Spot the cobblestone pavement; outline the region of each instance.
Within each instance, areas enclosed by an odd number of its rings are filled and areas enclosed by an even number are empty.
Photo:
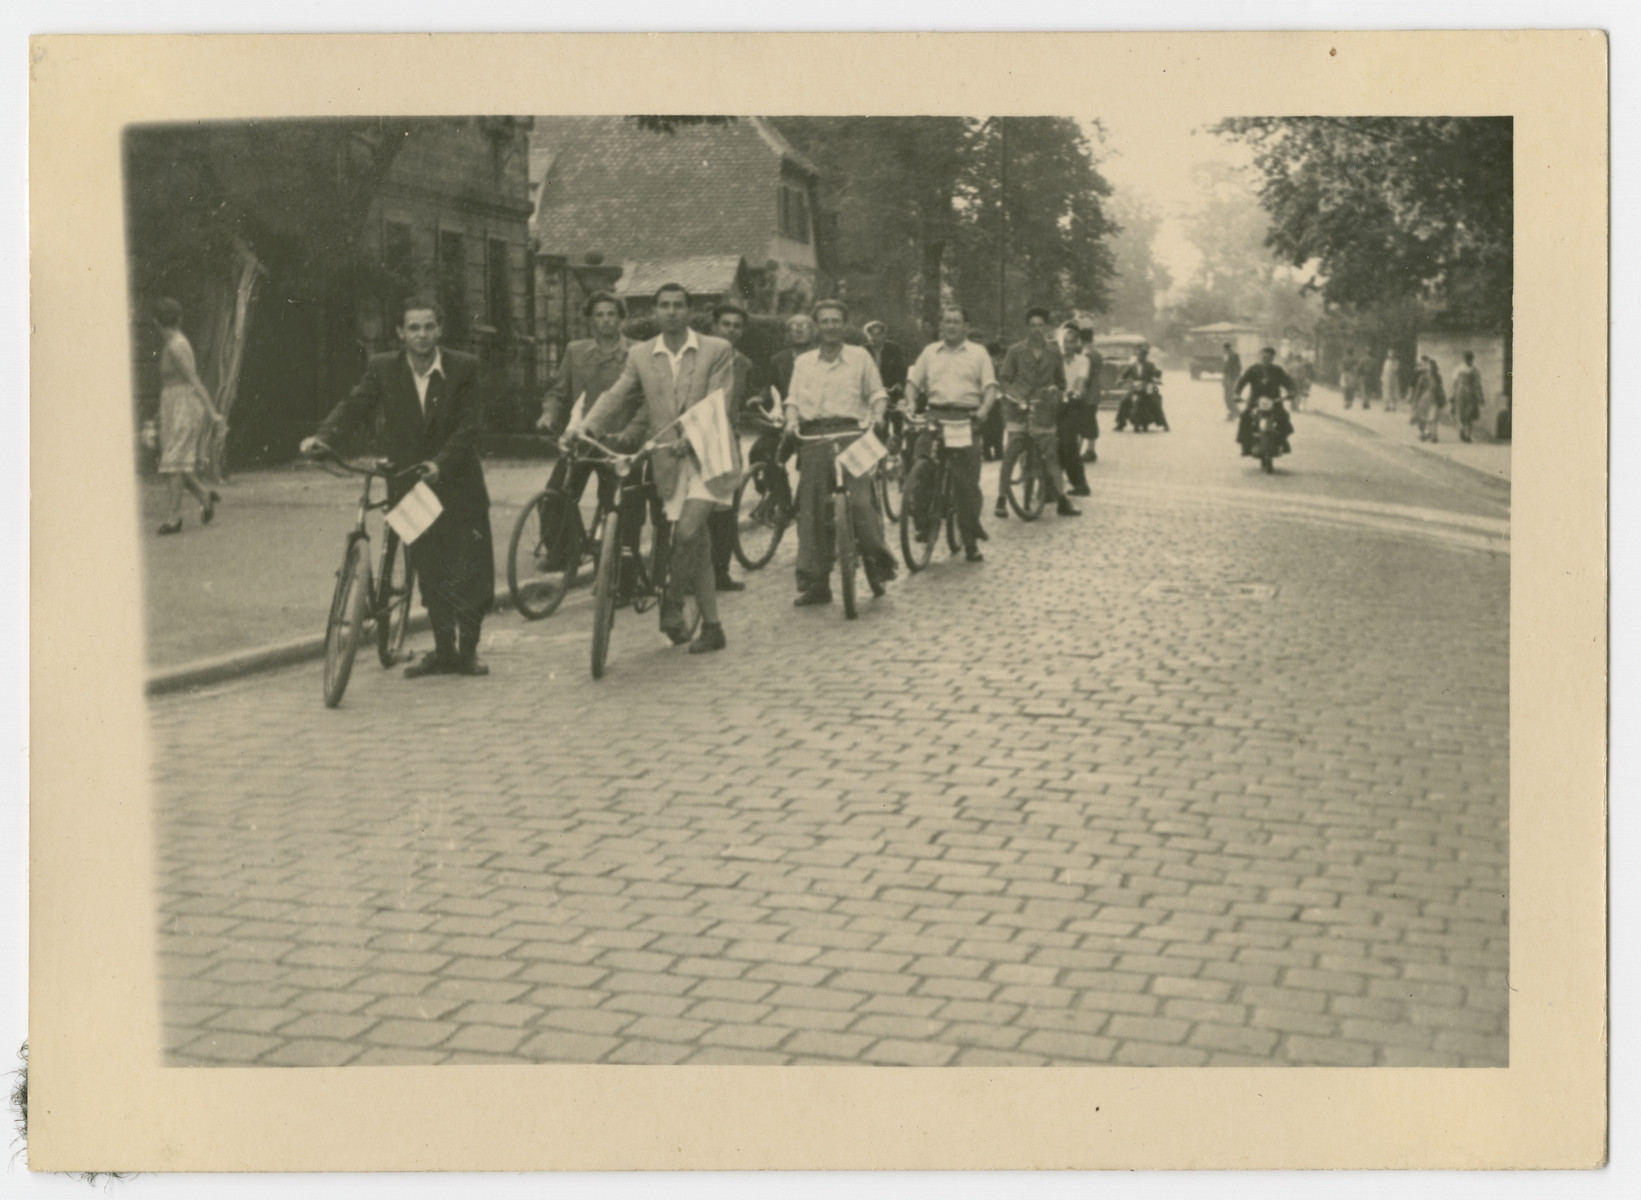
[[[606,679],[588,678],[586,596],[535,626],[505,614],[486,627],[491,678],[408,681],[362,658],[342,708],[322,708],[317,664],[155,701],[161,973],[168,1062],[181,1065],[589,1062],[975,1065],[1503,1065],[1507,1064],[1508,495],[1451,466],[1324,420],[1299,417],[1298,452],[1271,478],[1235,455],[1213,381],[1169,393],[1173,434],[1106,435],[1082,519],[988,520],[985,564],[938,559],[847,623],[838,608],[792,610],[791,548],[724,606],[730,649],[701,659],[664,646],[650,616],[619,616]]]

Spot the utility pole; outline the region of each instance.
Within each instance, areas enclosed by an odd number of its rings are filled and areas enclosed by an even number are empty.
[[[998,285],[998,319],[997,338],[1000,343],[1005,342],[1004,327],[1006,308],[1007,217],[1008,155],[1007,118],[998,117],[1001,154],[1000,186],[999,193],[999,210]]]

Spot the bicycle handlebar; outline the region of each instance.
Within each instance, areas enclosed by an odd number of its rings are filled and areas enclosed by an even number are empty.
[[[345,459],[327,443],[319,442],[317,453],[304,456],[316,465],[332,465],[352,474],[384,479],[397,478],[420,471],[420,464],[398,471],[388,470],[392,465],[389,459],[372,459],[369,466],[359,466]]]

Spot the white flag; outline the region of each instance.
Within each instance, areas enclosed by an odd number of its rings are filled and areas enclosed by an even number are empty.
[[[424,480],[418,483],[396,506],[387,513],[386,520],[406,544],[414,543],[437,519],[442,512],[442,503]]]
[[[725,478],[738,476],[740,471],[739,445],[730,424],[725,393],[720,387],[709,394],[680,417],[679,424],[696,455],[704,480],[709,484]]]
[[[840,455],[838,461],[851,475],[858,478],[867,475],[879,461],[887,454],[887,450],[873,432],[868,430]]]

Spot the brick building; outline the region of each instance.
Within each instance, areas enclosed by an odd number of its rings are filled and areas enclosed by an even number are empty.
[[[580,311],[587,296],[600,288],[630,295],[639,311],[647,310],[649,294],[636,283],[656,279],[670,269],[704,280],[703,291],[735,296],[756,312],[788,312],[807,307],[823,290],[823,263],[817,248],[817,171],[765,117],[743,117],[721,124],[677,125],[671,133],[653,131],[621,116],[536,116],[530,136],[530,182],[535,198],[532,228],[537,254],[536,334],[545,368],[566,341],[587,335]]]

